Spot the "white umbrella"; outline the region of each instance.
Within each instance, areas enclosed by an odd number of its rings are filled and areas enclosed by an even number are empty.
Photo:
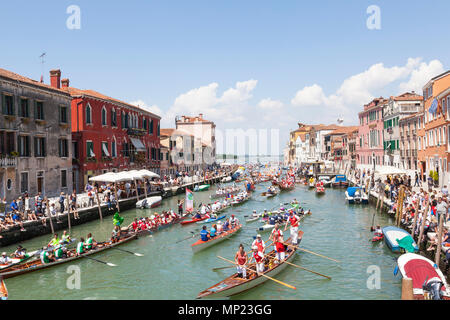
[[[142,173],[142,177],[149,178],[149,179],[154,178],[160,178],[160,175],[157,174],[151,171],[144,169],[138,171],[141,175]]]
[[[376,173],[380,175],[390,175],[403,174],[407,174],[407,171],[396,167],[390,166],[383,166],[383,167],[376,169],[375,172]]]
[[[113,172],[109,172],[104,174],[92,177],[89,178],[90,181],[103,182],[116,182],[118,178],[118,174]]]

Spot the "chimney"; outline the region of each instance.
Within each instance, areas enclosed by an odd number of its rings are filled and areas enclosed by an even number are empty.
[[[61,71],[58,69],[54,70],[50,70],[50,83],[52,87],[60,89],[60,87]]]
[[[66,79],[62,79],[61,82],[61,86],[62,88],[66,88],[69,87],[69,79],[65,78]]]

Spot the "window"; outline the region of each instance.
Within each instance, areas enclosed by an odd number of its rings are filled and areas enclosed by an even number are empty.
[[[102,142],[102,157],[110,157],[110,154],[108,148],[108,143],[106,142]]]
[[[107,111],[105,107],[103,107],[101,112],[101,116],[102,126],[106,126],[107,124]]]
[[[28,190],[28,172],[22,172],[20,176],[20,192],[23,193],[27,192]]]
[[[65,158],[69,156],[68,144],[68,140],[66,139],[60,139],[58,140],[59,144],[59,157]]]
[[[30,155],[30,137],[28,136],[19,136],[18,139],[18,146],[19,156],[24,157],[29,157]]]
[[[3,114],[8,115],[14,115],[14,100],[13,96],[9,95],[3,95]]]
[[[36,101],[35,104],[35,119],[38,120],[44,120],[44,103],[41,101]]]
[[[45,138],[41,137],[35,137],[34,139],[34,143],[35,157],[45,157],[46,155],[46,143]]]
[[[28,118],[29,116],[29,100],[24,98],[21,98],[20,101],[20,105],[19,116],[21,117]]]
[[[69,109],[65,106],[60,106],[59,109],[59,122],[63,124],[67,124],[68,122],[68,114],[67,109]]]
[[[61,169],[61,188],[67,188],[67,170],[65,169]]]
[[[113,138],[112,143],[111,151],[112,157],[117,157],[116,141],[115,138]]]
[[[113,127],[117,127],[117,117],[115,109],[112,109],[111,114],[111,126]]]
[[[149,133],[152,134],[153,134],[153,119],[151,119],[150,122]]]
[[[95,157],[94,149],[94,145],[92,141],[87,141],[86,144],[86,154],[88,158]]]
[[[123,142],[122,152],[124,157],[129,157],[128,145],[129,144],[125,142],[124,144]]]
[[[160,136],[160,124],[158,121],[157,128],[157,136]]]
[[[86,124],[92,124],[92,110],[90,105],[89,104],[86,106],[86,110],[85,114],[86,112],[85,118],[86,116]]]

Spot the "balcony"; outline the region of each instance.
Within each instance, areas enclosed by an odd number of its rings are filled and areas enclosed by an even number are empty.
[[[130,135],[138,136],[142,136],[146,134],[146,130],[145,129],[137,128],[128,128],[127,130],[127,134]]]
[[[0,156],[0,168],[7,168],[16,167],[17,165],[17,157],[5,156]]]

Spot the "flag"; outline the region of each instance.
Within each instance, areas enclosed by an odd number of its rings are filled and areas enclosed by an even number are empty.
[[[124,217],[121,217],[117,211],[114,215],[113,220],[113,225],[115,226],[119,226],[123,223],[124,219]]]
[[[194,211],[193,210],[193,192],[187,188],[186,189],[186,194],[185,207],[185,211],[190,212]]]

